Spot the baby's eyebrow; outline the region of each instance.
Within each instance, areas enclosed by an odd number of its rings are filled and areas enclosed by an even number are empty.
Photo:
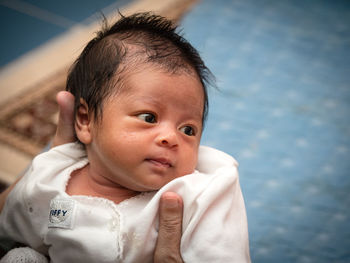
[[[192,109],[189,113],[190,116],[191,114],[192,118],[197,119],[201,121],[202,121],[203,115],[203,110],[198,110],[198,108],[196,107],[191,107]]]
[[[133,101],[140,101],[145,102],[151,104],[155,106],[163,107],[162,102],[162,101],[158,99],[153,96],[143,95],[132,95],[131,93],[130,98]]]

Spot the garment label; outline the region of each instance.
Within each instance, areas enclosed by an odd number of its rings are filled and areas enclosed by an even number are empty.
[[[72,229],[73,225],[74,212],[75,208],[75,201],[71,199],[56,198],[51,200],[50,205],[49,220],[48,227],[51,228],[61,228]]]

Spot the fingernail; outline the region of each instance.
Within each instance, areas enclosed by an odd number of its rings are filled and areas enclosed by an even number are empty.
[[[177,199],[173,198],[165,198],[164,201],[164,206],[167,208],[175,208],[179,207],[179,203]]]

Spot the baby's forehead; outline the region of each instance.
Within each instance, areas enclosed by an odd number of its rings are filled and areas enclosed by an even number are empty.
[[[181,68],[176,69],[170,69],[161,65],[157,63],[140,63],[137,65],[132,67],[126,66],[123,71],[123,73],[119,75],[119,80],[121,84],[123,92],[132,92],[134,86],[141,86],[144,84],[154,84],[154,89],[158,89],[161,91],[168,85],[173,84],[174,88],[176,88],[181,85],[186,85],[190,89],[196,89],[199,93],[199,97],[202,97],[202,93],[204,92],[204,87],[202,83],[200,78],[194,69],[190,68],[190,66],[185,66]],[[140,88],[139,92],[146,92],[148,91]],[[175,81],[175,83],[170,83],[170,80]]]
[[[132,101],[135,100],[143,100],[148,102],[151,104],[162,104],[159,102],[170,103],[176,101],[179,107],[184,107],[191,108],[191,110],[198,111],[202,114],[205,101],[204,89],[199,77],[197,77],[195,73],[187,70],[172,72],[160,67],[152,65],[143,65],[146,67],[138,67],[131,70],[130,69],[125,71],[121,80],[120,81],[120,90],[115,95],[124,99]]]

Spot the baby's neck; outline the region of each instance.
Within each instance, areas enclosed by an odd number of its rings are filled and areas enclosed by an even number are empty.
[[[95,176],[89,173],[89,164],[81,169],[76,170],[71,174],[71,178],[68,182],[66,189],[66,193],[70,195],[85,195],[90,196],[99,197],[111,200],[117,204],[125,200],[135,196],[141,193],[126,188],[122,186],[112,182],[105,178],[99,176]]]

